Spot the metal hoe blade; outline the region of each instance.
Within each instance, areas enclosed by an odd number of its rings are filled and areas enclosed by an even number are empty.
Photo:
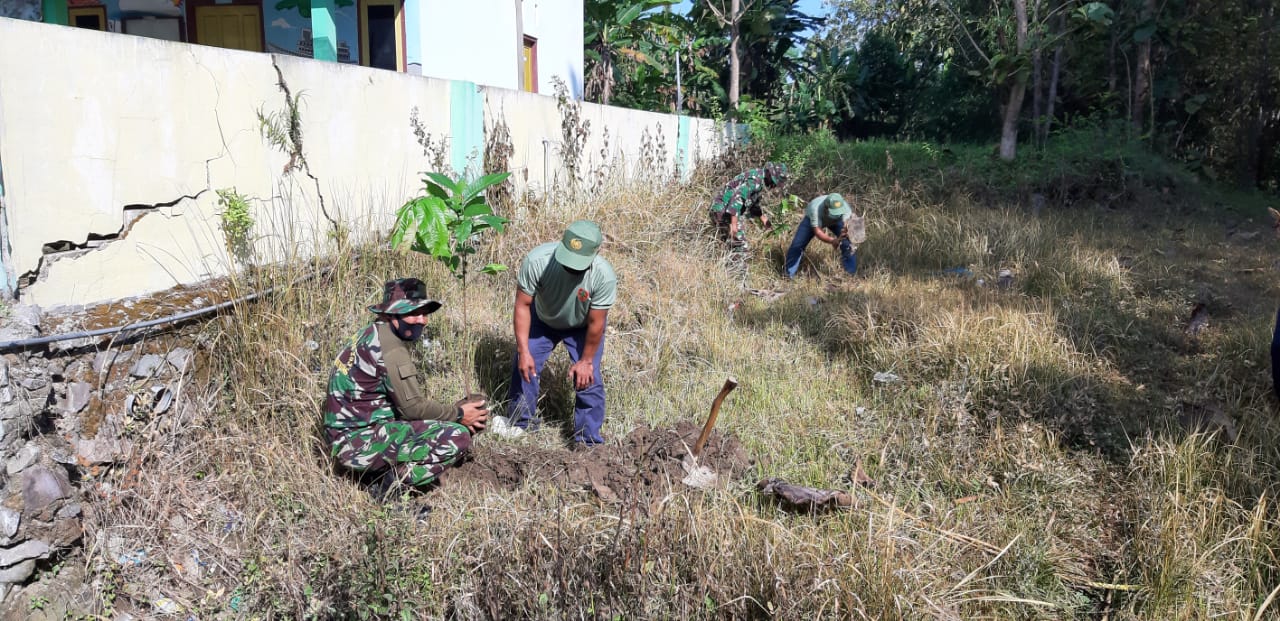
[[[731,377],[726,380],[719,393],[714,400],[708,417],[700,434],[690,452],[681,460],[686,476],[682,482],[689,486],[701,489],[705,489],[715,486],[718,480],[717,474],[708,467],[699,465],[698,460],[717,418],[721,405],[729,393],[737,387],[738,383],[735,378]]]

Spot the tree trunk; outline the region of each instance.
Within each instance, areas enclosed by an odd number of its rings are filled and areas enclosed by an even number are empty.
[[[1043,123],[1043,82],[1042,78],[1043,58],[1042,46],[1038,37],[1037,43],[1032,53],[1032,101],[1033,141],[1040,141],[1043,135],[1042,127]],[[1041,0],[1033,0],[1033,22],[1039,24],[1039,17]]]
[[[1107,65],[1107,91],[1114,94],[1116,91],[1118,76],[1116,66],[1116,54],[1118,42],[1117,28],[1110,28],[1110,39],[1108,48]]]
[[[1135,64],[1136,69],[1132,115],[1132,122],[1134,130],[1140,135],[1144,132],[1146,106],[1150,95],[1151,73],[1151,53],[1153,34],[1139,43]],[[1149,21],[1155,19],[1156,5],[1155,0],[1145,0],[1140,23],[1145,24]]]
[[[605,44],[601,57],[603,78],[602,80],[601,103],[606,106],[609,105],[614,84],[612,55]]]
[[[1064,52],[1064,47],[1060,45],[1055,49],[1051,67],[1046,106],[1045,124],[1042,127],[1042,141],[1047,140],[1047,137],[1052,128],[1055,116],[1055,106],[1058,94],[1058,88]]]
[[[1027,79],[1020,74],[1015,80],[1010,92],[1008,102],[1005,109],[999,153],[1002,160],[1013,161],[1016,157],[1018,125],[1020,118],[1020,113],[1025,96]]]
[[[1258,161],[1255,171],[1255,184],[1262,184],[1273,174],[1271,168],[1275,161],[1277,138],[1277,124],[1280,120],[1280,113],[1277,109],[1277,91],[1269,77],[1268,71],[1273,69],[1273,37],[1275,30],[1276,4],[1268,1],[1262,24],[1262,51],[1258,69],[1258,76],[1256,86],[1260,91],[1261,101],[1258,114],[1259,132],[1259,146],[1257,152]]]
[[[1018,124],[1027,84],[1026,72],[1018,70],[1009,94],[1008,102],[1005,108],[999,152],[1000,158],[1005,161],[1012,161],[1016,158]],[[1025,53],[1027,44],[1028,24],[1026,5],[1026,0],[1013,0],[1017,25],[1017,51],[1020,55]]]
[[[1244,188],[1254,188],[1263,180],[1270,144],[1266,137],[1269,121],[1274,117],[1276,104],[1273,89],[1269,82],[1269,73],[1272,69],[1270,59],[1270,40],[1274,22],[1274,4],[1268,1],[1265,8],[1249,3],[1252,8],[1256,8],[1261,15],[1258,28],[1259,47],[1254,66],[1253,84],[1249,85],[1253,93],[1243,98],[1251,104],[1247,120],[1241,124],[1240,142],[1242,150],[1237,176],[1239,187]]]
[[[1038,46],[1033,52],[1032,87],[1033,140],[1042,140],[1044,135],[1043,128],[1044,121],[1043,114],[1043,103],[1042,52]]]
[[[739,27],[741,16],[741,0],[732,0],[729,21],[731,35],[730,46],[730,70],[728,95],[731,116],[736,118],[738,109],[740,88],[740,60],[738,50],[740,40]]]

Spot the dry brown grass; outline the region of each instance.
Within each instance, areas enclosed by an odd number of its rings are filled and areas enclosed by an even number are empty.
[[[918,618],[1123,619],[1273,618],[1280,525],[1274,505],[1280,433],[1264,371],[1276,286],[1271,275],[1235,271],[1272,249],[1261,242],[1223,242],[1213,214],[1193,209],[1074,209],[1033,219],[1013,205],[990,208],[959,199],[940,205],[908,190],[864,186],[856,193],[871,222],[859,279],[841,279],[834,258],[813,245],[806,277],[789,287],[777,275],[785,238],[761,244],[749,269],[752,287],[787,289],[775,302],[753,297],[724,275],[721,250],[703,235],[703,201],[718,179],[702,177],[689,188],[617,187],[589,202],[520,208],[511,231],[490,244],[486,258],[516,266],[524,252],[581,216],[600,220],[610,240],[603,250],[622,278],[603,365],[610,397],[605,434],[620,437],[636,425],[698,420],[726,374],[742,382],[722,412],[720,429],[738,435],[759,463],[754,474],[849,490],[849,473],[859,462],[877,483],[848,511],[818,516],[788,514],[752,491],[753,478],[708,494],[675,486],[667,493],[609,504],[584,491],[532,480],[513,491],[444,488],[426,497],[434,510],[426,524],[376,505],[352,482],[334,472],[317,437],[327,362],[341,339],[359,326],[384,279],[413,273],[443,293],[449,305],[431,321],[430,388],[445,400],[460,394],[463,375],[473,373],[487,393],[502,398],[511,358],[510,309],[515,281],[510,273],[472,287],[470,315],[478,336],[475,369],[463,368],[458,295],[442,269],[424,260],[371,248],[335,254],[333,279],[289,291],[204,330],[207,375],[194,406],[153,442],[136,481],[100,513],[105,532],[130,533],[153,561],[120,568],[98,547],[100,585],[138,602],[162,592],[201,618]],[[1221,408],[1242,430],[1236,445],[1177,427],[1178,413],[1211,405]],[[1192,342],[1181,334],[1181,323],[1197,296],[1211,300],[1211,330]],[[571,411],[572,393],[561,385],[543,401],[553,423]],[[523,447],[482,435],[479,454]],[[992,286],[1000,268],[1016,273],[1008,290]],[[973,279],[937,275],[952,266],[968,266]],[[527,440],[546,448],[563,445],[555,433]],[[567,362],[554,358],[546,382],[562,377]],[[892,370],[902,381],[880,385],[871,377]],[[208,565],[190,569],[191,549]]]

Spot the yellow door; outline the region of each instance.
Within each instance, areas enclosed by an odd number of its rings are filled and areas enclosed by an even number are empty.
[[[220,5],[216,6],[196,6],[197,43],[231,49],[260,52],[264,49],[261,37],[262,25],[260,7],[245,5]]]
[[[535,43],[526,38],[524,42],[522,60],[523,64],[522,71],[522,85],[524,91],[531,92],[537,92],[535,80],[536,66],[536,52]]]

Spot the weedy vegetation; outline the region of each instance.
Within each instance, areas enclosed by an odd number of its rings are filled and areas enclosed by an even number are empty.
[[[975,149],[871,142],[847,145],[816,138],[778,140],[774,154],[797,171],[787,195],[842,191],[868,219],[858,278],[843,278],[834,254],[812,247],[797,283],[785,284],[778,273],[789,235],[761,238],[749,265],[750,286],[782,294],[755,296],[724,275],[725,251],[704,232],[706,198],[743,162],[709,163],[686,185],[612,183],[587,201],[551,196],[535,215],[514,208],[506,232],[472,248],[479,264],[515,261],[578,217],[598,220],[609,238],[602,250],[620,273],[619,303],[611,312],[604,364],[609,403],[605,434],[618,439],[637,426],[700,421],[725,375],[741,381],[721,412],[717,429],[737,436],[757,462],[749,476],[710,493],[673,485],[653,495],[605,502],[587,489],[528,479],[513,489],[471,489],[446,483],[423,499],[434,508],[427,523],[376,504],[351,479],[334,471],[320,436],[320,407],[330,360],[341,340],[362,324],[385,279],[414,274],[445,295],[446,307],[432,317],[422,361],[437,399],[453,400],[471,375],[488,395],[505,396],[514,347],[510,324],[515,275],[505,271],[467,288],[465,321],[449,267],[420,253],[393,253],[384,244],[334,249],[319,280],[293,286],[202,330],[206,369],[190,388],[200,404],[176,430],[152,439],[137,479],[96,513],[105,525],[146,525],[130,535],[173,552],[173,562],[124,567],[103,561],[116,610],[126,595],[162,591],[199,618],[360,619],[450,618],[1121,619],[1268,619],[1280,614],[1280,519],[1273,499],[1280,488],[1280,426],[1265,369],[1277,287],[1271,237],[1227,235],[1228,230],[1266,230],[1265,213],[1123,148],[1093,149],[1097,136],[1075,134],[1013,169]],[[853,508],[819,515],[789,513],[753,491],[757,477],[852,492]],[[566,359],[557,356],[546,371],[543,407],[552,426],[567,426],[572,410]],[[567,450],[560,435],[548,430],[516,442],[481,435],[474,459],[527,450]],[[1183,330],[1193,304],[1206,303],[1212,323],[1195,336]],[[288,284],[317,266],[296,264],[262,277]],[[876,484],[861,488],[850,481],[859,466]],[[791,227],[801,216],[792,208],[778,214]],[[206,563],[193,573],[190,551]],[[460,339],[465,323],[479,338]]]

